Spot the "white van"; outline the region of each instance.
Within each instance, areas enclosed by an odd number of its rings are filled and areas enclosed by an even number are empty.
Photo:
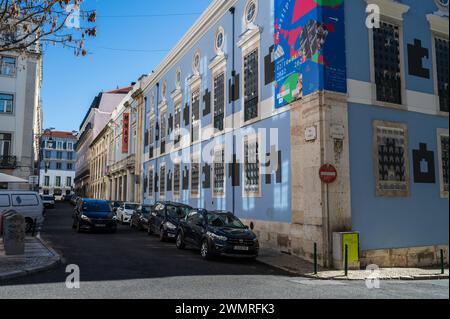
[[[13,210],[20,214],[25,218],[26,222],[26,228],[27,232],[31,231],[35,221],[39,224],[43,223],[44,217],[44,209],[43,205],[42,200],[38,193],[30,191],[11,191],[0,191],[0,213],[8,211]]]

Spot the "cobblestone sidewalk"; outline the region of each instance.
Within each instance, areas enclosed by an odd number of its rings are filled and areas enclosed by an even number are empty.
[[[49,247],[39,238],[27,237],[25,243],[25,256],[6,256],[3,247],[3,241],[0,237],[0,282],[10,279],[24,276],[51,269],[59,265],[61,258],[54,250]]]
[[[381,280],[418,280],[441,279],[449,279],[449,271],[447,268],[443,276],[440,269],[403,268],[383,268],[378,270],[374,273],[366,270],[350,270],[347,277],[343,270],[334,270],[319,268],[318,274],[314,276],[314,268],[313,264],[298,257],[286,254],[270,249],[261,248],[258,261],[279,269],[286,271],[295,276],[307,277],[309,278],[327,280],[364,280],[375,277]]]

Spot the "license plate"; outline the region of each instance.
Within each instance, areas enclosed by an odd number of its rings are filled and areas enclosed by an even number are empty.
[[[96,224],[96,227],[101,228],[103,228],[107,226],[104,224]]]
[[[239,251],[248,251],[249,249],[249,247],[241,246],[236,246],[235,245],[234,250]]]
[[[173,238],[175,237],[175,234],[168,234],[168,237]]]

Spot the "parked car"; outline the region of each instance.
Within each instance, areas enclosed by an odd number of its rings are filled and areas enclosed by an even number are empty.
[[[24,217],[26,222],[26,231],[31,232],[35,223],[39,224],[43,222],[44,218],[44,207],[41,198],[38,193],[30,191],[0,191],[0,213],[5,211],[12,210],[16,211]]]
[[[51,195],[40,195],[41,199],[44,206],[44,208],[46,208],[53,209],[55,206],[55,197]]]
[[[215,256],[245,257],[254,259],[258,256],[259,250],[259,243],[256,235],[236,217],[232,213],[228,212],[200,210],[192,210],[180,224],[177,235],[176,244],[177,248],[183,249],[187,246],[191,246],[197,249],[200,249],[201,255],[205,260]]]
[[[131,217],[134,213],[140,204],[136,203],[125,202],[118,208],[117,208],[116,212],[117,220],[122,224],[126,224],[130,223],[131,219]]]
[[[116,212],[118,208],[122,205],[123,205],[123,202],[119,201],[108,201],[112,207],[114,212]]]
[[[75,195],[70,199],[70,203],[74,206],[76,206],[77,202],[79,198],[77,195]]]
[[[159,235],[160,241],[164,241],[167,239],[175,239],[176,237],[178,227],[181,219],[184,219],[185,217],[193,208],[187,205],[178,203],[168,202],[157,202],[150,216],[149,224],[148,229],[148,234],[151,235],[155,233]]]
[[[140,205],[136,210],[134,214],[132,215],[130,223],[130,227],[134,227],[138,229],[139,230],[148,230],[149,220],[149,218],[154,206],[150,205]]]
[[[115,215],[107,201],[100,200],[86,199],[80,199],[75,208],[73,216],[73,228],[77,230],[77,232],[88,231],[94,231],[99,230],[103,231],[116,232],[117,228],[117,221]]]
[[[62,201],[67,202],[71,202],[73,196],[74,198],[74,195],[72,194],[65,194],[67,195],[63,195]]]

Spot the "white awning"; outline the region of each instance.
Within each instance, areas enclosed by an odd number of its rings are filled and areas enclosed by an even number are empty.
[[[28,183],[28,181],[17,177],[1,173],[0,174],[0,183]]]

